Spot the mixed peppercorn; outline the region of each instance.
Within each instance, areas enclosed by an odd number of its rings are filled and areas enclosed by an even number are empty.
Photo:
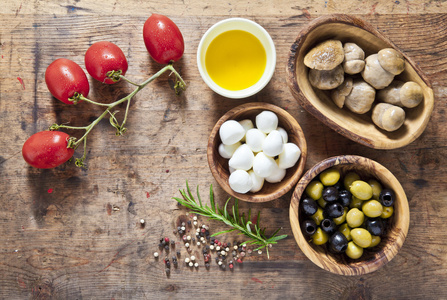
[[[242,264],[244,258],[248,255],[252,254],[253,250],[248,248],[245,244],[238,242],[233,243],[225,242],[211,236],[208,224],[199,225],[197,216],[193,215],[191,220],[185,222],[181,222],[177,228],[173,230],[173,234],[178,237],[183,244],[188,254],[184,259],[185,265],[191,268],[199,268],[200,264],[199,259],[192,255],[193,247],[201,248],[203,259],[203,264],[207,270],[211,267],[212,259],[212,254],[214,254],[216,263],[221,270],[226,270],[227,266],[232,271],[236,264]],[[165,273],[169,276],[171,272],[171,264],[176,268],[179,266],[178,262],[182,252],[179,248],[175,250],[175,255],[169,258],[169,253],[174,251],[176,245],[176,241],[168,237],[161,237],[158,245],[160,252],[153,253],[155,259],[158,259],[164,249],[166,255],[163,261],[165,265]],[[258,251],[258,254],[262,254],[262,251]]]

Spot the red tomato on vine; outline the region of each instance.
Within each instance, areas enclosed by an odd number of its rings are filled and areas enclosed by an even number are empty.
[[[47,68],[45,74],[45,82],[51,94],[59,100],[67,104],[73,104],[73,102],[68,100],[74,96],[76,92],[87,98],[89,91],[89,83],[84,71],[82,69],[78,64],[68,59],[60,58],[52,62]]]
[[[47,169],[56,167],[66,162],[74,155],[74,148],[67,148],[69,135],[63,132],[57,131],[42,131],[36,133],[27,139],[22,148],[22,153],[23,157],[27,163],[36,168]]]
[[[128,68],[128,63],[124,54],[122,50],[116,45],[110,42],[106,41],[102,41],[95,43],[89,47],[85,54],[85,66],[88,72],[91,76],[97,80],[107,84],[112,84],[118,81],[119,77],[115,81],[107,77],[108,72],[114,71],[119,74],[124,76]]]
[[[146,21],[143,28],[143,36],[145,45],[151,57],[157,62],[162,64],[166,64],[177,61],[181,58],[184,52],[184,42],[183,37],[178,27],[172,20],[165,16],[157,14],[152,14]]]

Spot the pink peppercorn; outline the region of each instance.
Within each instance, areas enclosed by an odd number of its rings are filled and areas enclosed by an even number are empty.
[[[240,258],[238,259],[237,260],[238,263],[242,263],[242,261]]]
[[[164,239],[166,243],[169,243],[170,239],[167,237],[164,238]]]
[[[233,264],[229,264],[229,268],[232,269],[233,269]]]

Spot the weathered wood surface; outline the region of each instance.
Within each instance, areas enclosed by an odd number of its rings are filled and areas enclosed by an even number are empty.
[[[0,10],[0,176],[0,299],[146,299],[185,298],[334,299],[447,299],[447,246],[444,223],[447,216],[447,138],[447,128],[445,95],[447,91],[447,3],[443,1],[196,1],[52,1],[4,0]],[[329,156],[344,154],[362,155],[383,164],[400,180],[409,200],[411,216],[409,234],[399,254],[387,265],[374,273],[357,277],[341,277],[319,269],[304,256],[294,240],[288,219],[291,193],[265,204],[241,203],[243,209],[261,210],[261,221],[270,233],[280,225],[289,237],[272,248],[270,261],[264,254],[250,256],[233,271],[221,271],[214,262],[211,269],[190,270],[182,262],[167,279],[162,261],[153,259],[160,235],[174,237],[172,230],[184,212],[172,199],[188,179],[192,186],[199,184],[204,198],[210,184],[214,184],[219,203],[223,203],[227,196],[216,184],[207,165],[206,150],[208,136],[215,122],[229,109],[250,101],[270,102],[287,109],[299,122],[307,138],[308,158],[306,169]],[[389,37],[397,46],[414,59],[432,82],[435,98],[435,109],[425,132],[412,144],[397,150],[374,150],[354,143],[324,126],[302,109],[293,98],[286,84],[285,69],[289,48],[298,33],[312,18],[331,13],[351,13],[363,18]],[[141,35],[143,23],[153,11],[167,15],[177,23],[183,33],[186,44],[185,56],[175,65],[189,85],[182,98],[174,96],[171,80],[165,75],[139,93],[132,103],[126,136],[118,138],[105,120],[89,136],[88,170],[78,169],[72,164],[50,170],[37,170],[27,166],[21,156],[22,143],[32,134],[56,122],[83,126],[103,110],[84,103],[70,108],[50,96],[44,81],[44,73],[47,66],[58,57],[70,58],[83,66],[83,55],[90,44],[96,41],[109,40],[121,46],[129,60],[128,78],[141,82],[160,68],[147,54]],[[246,17],[258,22],[268,30],[276,44],[278,64],[272,81],[260,94],[244,100],[228,100],[214,94],[200,78],[196,64],[196,50],[201,36],[215,21],[234,16]],[[132,87],[123,82],[111,87],[98,84],[90,78],[93,99],[112,101],[131,91]],[[206,222],[216,231],[223,228],[216,223]],[[137,223],[143,217],[147,226],[142,230]],[[187,254],[179,242],[177,248]],[[236,236],[226,236],[231,242]]]

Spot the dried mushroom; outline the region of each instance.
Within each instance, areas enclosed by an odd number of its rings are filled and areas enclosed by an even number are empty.
[[[378,58],[378,54],[372,54],[365,59],[365,65],[364,69],[361,73],[364,80],[372,86],[377,89],[382,89],[388,86],[394,79],[394,75],[383,68],[379,62]]]
[[[341,42],[337,40],[328,40],[319,44],[313,48],[308,52],[304,58],[304,64],[311,69],[324,70],[331,70],[335,68],[343,62],[344,58],[344,52],[343,47]]]
[[[403,72],[405,68],[405,60],[402,54],[395,50],[391,48],[387,48],[380,50],[378,53],[378,60],[381,66],[387,71],[393,74],[393,75],[397,75]]]
[[[376,92],[374,88],[367,83],[362,80],[355,80],[352,85],[352,89],[349,95],[346,96],[344,104],[348,109],[355,113],[359,114],[363,114],[369,111],[374,101]]]
[[[348,96],[351,92],[353,85],[353,79],[349,77],[347,79],[346,77],[344,81],[341,85],[331,92],[331,98],[336,105],[340,108],[343,108],[346,96]]]
[[[415,82],[410,81],[408,82],[403,82],[398,80],[394,80],[388,87],[378,91],[377,96],[378,100],[384,102],[402,107],[413,108],[420,104],[424,97],[422,88]]]
[[[344,80],[344,72],[341,64],[334,69],[332,70],[321,70],[311,69],[309,72],[309,80],[311,85],[321,90],[328,90],[336,88],[342,84]]]
[[[344,50],[344,57],[343,66],[344,70],[347,74],[351,74],[351,75],[360,73],[364,68],[365,64],[364,57],[365,59],[365,54],[364,52],[357,44],[353,43],[345,43],[343,48]]]
[[[387,103],[379,103],[373,108],[372,115],[372,119],[375,124],[380,128],[389,132],[394,131],[400,128],[403,124],[405,120],[405,111],[400,107]]]

